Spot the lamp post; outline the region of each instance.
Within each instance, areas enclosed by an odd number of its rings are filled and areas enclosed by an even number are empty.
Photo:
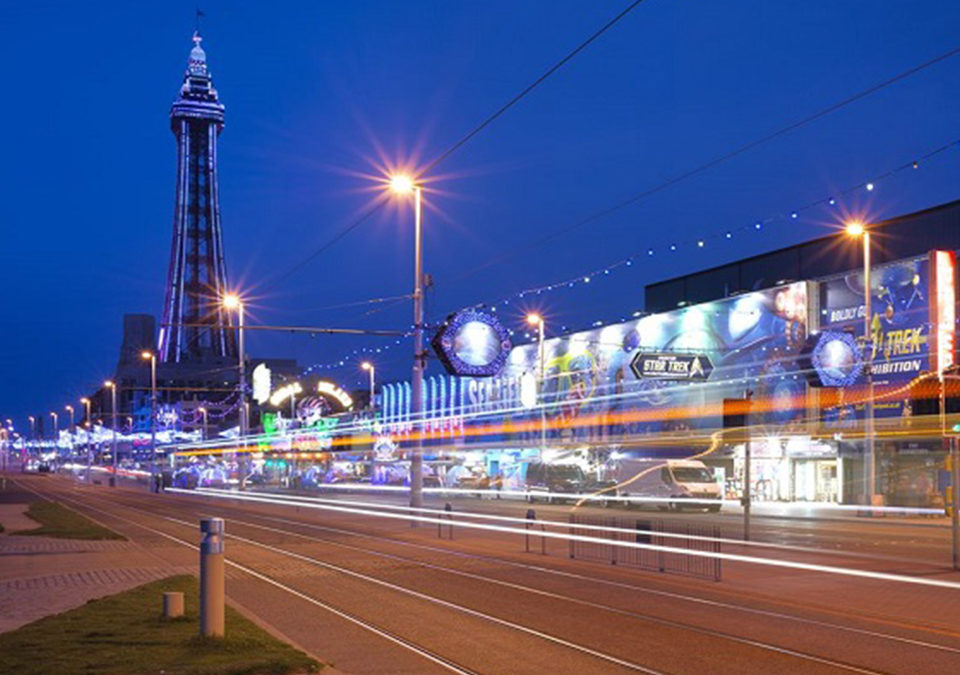
[[[874,407],[874,392],[873,369],[874,347],[872,327],[871,251],[871,235],[867,228],[860,222],[851,222],[845,227],[848,235],[861,238],[863,247],[864,311],[864,340],[866,359],[867,400],[865,404],[865,437],[864,460],[864,500],[866,505],[873,505],[876,487],[876,473]]]
[[[58,425],[58,412],[52,411],[48,414],[50,414],[53,419],[54,429],[53,435],[54,441],[54,452],[57,453],[58,449],[58,436],[59,432]]]
[[[70,447],[71,459],[74,452],[74,436],[75,432],[74,415],[74,409],[72,405],[66,405],[65,409],[69,414],[69,418],[70,422],[68,428],[70,436]]]
[[[201,442],[205,440],[205,431],[207,424],[207,411],[205,407],[199,407],[198,411],[201,415],[201,421],[202,419],[201,428]]]
[[[151,401],[150,412],[151,420],[150,424],[151,438],[151,490],[153,484],[156,480],[156,429],[157,407],[156,355],[150,351],[145,350],[141,352],[141,359],[150,361],[151,375]]]
[[[239,433],[241,442],[245,443],[245,438],[247,431],[247,410],[245,392],[244,318],[244,306],[239,296],[235,294],[226,294],[222,302],[224,308],[237,311],[238,319],[238,383],[239,405]],[[239,487],[241,491],[245,490],[245,462],[242,452],[238,458],[239,475]]]
[[[90,482],[91,466],[92,461],[91,457],[91,435],[92,431],[91,416],[91,400],[85,397],[80,399],[85,409],[86,444],[87,464],[86,481],[89,486]]]
[[[369,408],[373,414],[375,411],[375,366],[370,362],[363,362],[360,367],[369,373]]]
[[[28,415],[28,419],[30,426],[30,437],[36,441],[36,418],[32,415]]]
[[[414,248],[415,252],[413,305],[414,323],[414,357],[411,387],[411,417],[415,425],[415,438],[411,456],[410,493],[410,506],[414,508],[422,507],[423,472],[422,465],[422,437],[423,375],[425,368],[425,353],[423,349],[423,287],[422,212],[422,190],[410,176],[396,175],[389,180],[390,189],[398,195],[413,194],[414,200]]]
[[[117,486],[118,454],[117,421],[116,384],[110,380],[104,381],[104,386],[111,390],[112,435],[112,459],[113,475],[110,484],[112,488]]]
[[[544,318],[540,315],[535,313],[529,313],[526,318],[528,325],[537,327],[538,331],[538,395],[540,407],[541,426],[541,453],[546,447],[546,409],[545,352],[544,350],[545,326]]]

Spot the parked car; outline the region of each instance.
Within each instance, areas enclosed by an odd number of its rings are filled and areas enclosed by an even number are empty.
[[[541,462],[532,462],[527,465],[525,483],[529,494],[528,498],[531,502],[538,498],[544,498],[549,502],[568,498],[560,495],[579,494],[583,492],[586,481],[583,471],[578,464],[552,464]]]

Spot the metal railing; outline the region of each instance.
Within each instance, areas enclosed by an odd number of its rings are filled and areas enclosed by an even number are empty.
[[[571,538],[568,543],[568,554],[570,558],[633,567],[651,571],[685,575],[720,581],[722,572],[720,558],[684,554],[684,550],[720,553],[720,530],[715,527],[680,524],[671,524],[668,528],[663,521],[617,517],[602,517],[571,514],[569,518],[569,535],[582,535],[611,540],[610,544],[576,540]],[[627,542],[651,545],[650,549],[621,546],[613,542]],[[580,526],[611,528],[607,530],[588,529]]]

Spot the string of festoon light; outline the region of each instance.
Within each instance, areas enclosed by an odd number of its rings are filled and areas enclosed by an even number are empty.
[[[499,307],[509,307],[512,303],[547,293],[594,284],[607,278],[616,272],[630,268],[644,259],[686,251],[703,249],[712,244],[741,238],[747,234],[764,233],[771,225],[796,221],[805,213],[818,208],[839,209],[843,198],[860,193],[871,193],[877,190],[881,183],[901,173],[917,171],[928,161],[955,148],[960,148],[960,139],[956,139],[900,165],[879,174],[875,174],[844,189],[835,191],[826,196],[764,218],[755,219],[747,223],[711,234],[675,240],[667,244],[646,247],[611,263],[560,281],[527,288],[514,292],[495,301],[475,304],[473,308],[485,308],[496,313]],[[402,344],[410,336],[403,336],[387,344],[376,347],[359,347],[328,363],[318,363],[305,368],[304,373],[334,370],[352,365],[355,360],[382,354]],[[604,325],[604,321],[593,321],[587,328],[596,328]],[[642,316],[642,312],[633,312],[632,317]],[[517,333],[508,327],[509,334],[513,336]],[[561,331],[566,332],[569,327],[561,326]],[[531,334],[525,333],[525,338],[532,339]],[[620,322],[628,320],[622,317],[616,320]]]

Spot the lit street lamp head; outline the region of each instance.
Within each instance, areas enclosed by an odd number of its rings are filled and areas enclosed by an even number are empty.
[[[361,368],[366,371],[372,370],[373,366],[370,362],[365,361],[361,363]]]
[[[65,408],[65,410],[71,413],[75,412],[74,411],[74,409],[72,405],[66,405]]]
[[[145,350],[141,352],[141,358],[145,360],[150,360],[155,357],[154,356],[152,352]]]
[[[543,317],[536,313],[531,313],[527,315],[526,320],[527,323],[532,326],[538,326],[543,323]]]
[[[104,386],[109,388],[113,388],[115,386],[113,381],[109,380],[105,380],[107,381],[104,381]]]
[[[391,191],[397,194],[408,194],[412,192],[415,186],[413,180],[410,176],[402,174],[398,174],[391,177],[389,181],[389,186]]]
[[[853,237],[858,237],[862,236],[865,232],[865,228],[863,224],[854,220],[846,225],[845,230],[847,234]]]
[[[224,296],[222,302],[223,306],[227,309],[235,309],[241,307],[241,302],[240,297],[236,294],[231,293]]]

